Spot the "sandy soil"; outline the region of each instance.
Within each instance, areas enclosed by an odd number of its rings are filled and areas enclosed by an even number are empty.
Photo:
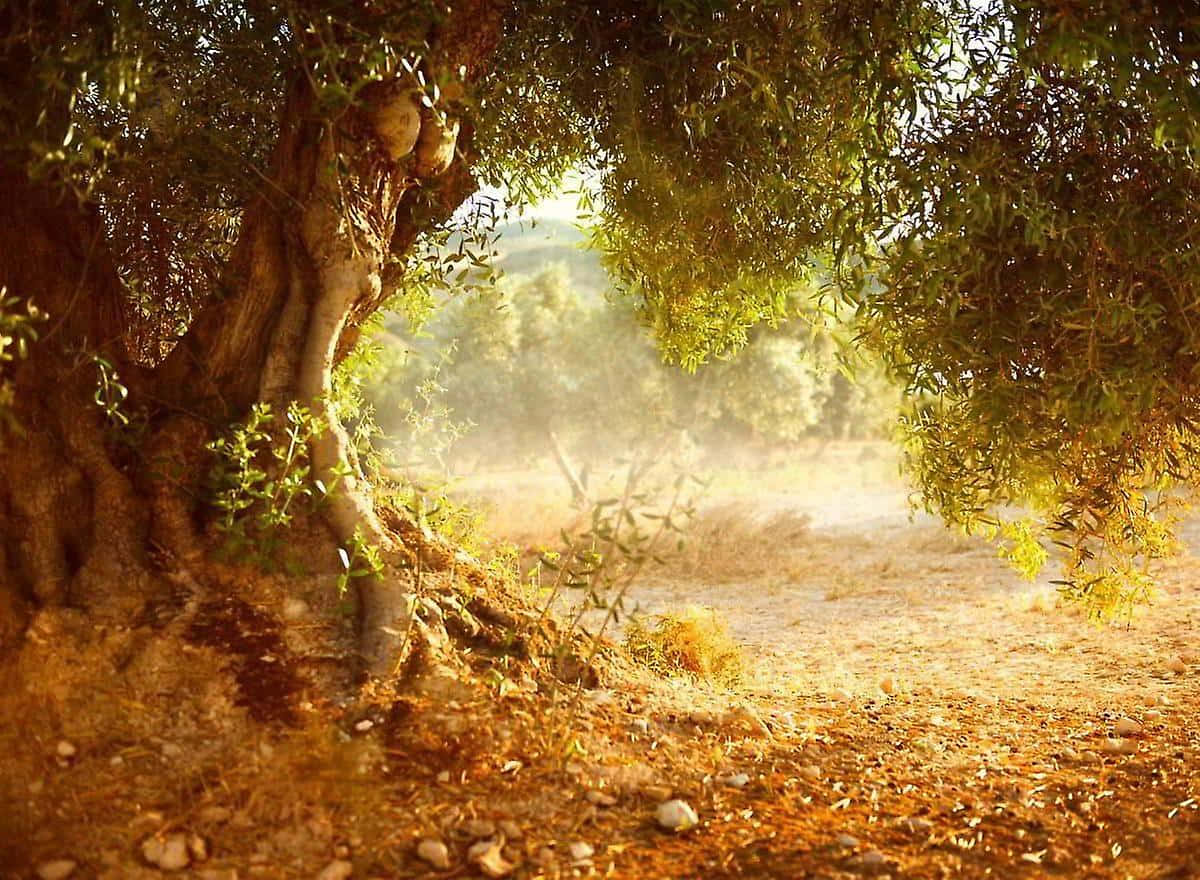
[[[1051,583],[1053,564],[1037,584],[1019,578],[987,541],[955,535],[930,516],[910,517],[904,493],[847,491],[823,504],[801,503],[789,507],[786,497],[772,497],[769,505],[744,513],[767,521],[785,511],[809,517],[809,527],[776,571],[748,582],[706,582],[700,572],[686,580],[652,574],[633,594],[644,613],[652,614],[694,604],[712,607],[740,642],[751,661],[754,688],[784,694],[790,689],[842,689],[857,697],[879,695],[879,683],[890,678],[895,689],[990,698],[1022,696],[1046,703],[1115,710],[1153,694],[1187,699],[1195,695],[1196,682],[1167,668],[1172,659],[1200,651],[1200,597],[1195,556],[1189,555],[1162,566],[1158,601],[1129,620],[1103,625],[1091,620],[1077,606],[1063,605]],[[1200,523],[1189,523],[1184,532],[1192,547],[1200,547]]]
[[[112,693],[25,695],[0,722],[0,793],[0,877],[27,879],[39,868],[69,859],[71,880],[303,878],[675,878],[1200,878],[1200,526],[1188,526],[1192,554],[1162,566],[1160,601],[1123,626],[1097,626],[1072,609],[1056,608],[1052,587],[1020,581],[987,544],[955,536],[927,518],[908,519],[904,489],[886,479],[891,463],[851,448],[797,470],[724,476],[706,502],[691,546],[675,563],[641,577],[633,596],[649,614],[697,603],[715,608],[742,646],[748,671],[742,686],[729,690],[653,674],[610,646],[601,652],[597,687],[564,687],[555,654],[471,654],[472,676],[442,680],[433,691],[315,704],[295,700],[295,724],[256,721],[228,656],[144,629],[146,686],[132,673],[102,678]],[[516,538],[552,539],[564,513],[544,497],[554,482],[508,475],[486,478],[498,502],[492,513]],[[147,864],[147,845],[174,839],[194,846],[180,871],[164,872]],[[670,797],[688,801],[700,821],[686,832],[661,829],[655,811]],[[417,855],[423,839],[445,845],[445,866],[437,869]],[[174,691],[161,694],[159,668],[181,671]],[[280,611],[261,603],[254,617],[273,622]]]

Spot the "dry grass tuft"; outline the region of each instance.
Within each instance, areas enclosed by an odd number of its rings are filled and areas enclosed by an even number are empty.
[[[713,609],[693,606],[678,614],[670,613],[656,616],[654,626],[648,626],[640,620],[630,620],[626,627],[625,646],[633,658],[659,673],[670,676],[683,674],[722,687],[731,687],[742,679],[744,668],[741,650]]]
[[[810,519],[806,514],[792,510],[765,510],[751,501],[732,501],[702,508],[688,528],[685,546],[678,555],[667,560],[667,567],[680,576],[701,576],[706,582],[741,581],[774,574],[784,575],[808,543]]]

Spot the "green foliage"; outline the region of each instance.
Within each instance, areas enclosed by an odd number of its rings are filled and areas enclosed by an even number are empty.
[[[102,409],[109,424],[118,428],[127,427],[130,423],[129,416],[122,410],[122,405],[128,396],[128,389],[122,382],[114,366],[109,360],[98,355],[93,355],[91,361],[96,370],[96,387],[93,397],[95,404]]]
[[[790,320],[775,328],[755,328],[739,356],[717,359],[690,375],[663,363],[627,302],[604,302],[573,285],[563,264],[555,264],[533,276],[507,276],[495,292],[454,301],[428,325],[426,337],[411,340],[413,357],[392,360],[391,368],[376,378],[372,393],[387,435],[397,436],[400,449],[434,447],[439,472],[451,448],[496,462],[545,456],[552,430],[572,450],[590,460],[606,457],[610,450],[660,443],[664,436],[686,430],[694,442],[719,446],[731,443],[792,444],[809,437],[875,436],[894,415],[894,394],[865,366],[855,382],[847,378],[837,359],[833,337],[845,329],[829,329],[798,293],[790,298]],[[428,424],[448,426],[440,442]]]
[[[283,545],[283,530],[292,522],[301,503],[318,503],[337,488],[313,477],[309,461],[308,442],[325,428],[323,423],[301,404],[294,402],[288,407],[281,424],[268,404],[256,404],[244,423],[233,426],[228,433],[208,445],[216,459],[209,475],[209,503],[217,513],[216,526],[225,536],[227,553],[238,556],[247,555],[265,568],[275,564],[277,553]]]
[[[342,569],[337,580],[337,589],[340,596],[344,596],[348,589],[351,581],[356,578],[377,577],[382,573],[384,567],[380,549],[364,539],[357,529],[346,547],[338,547],[338,554]]]
[[[1200,269],[1191,234],[1200,201],[1196,12],[1193,2],[979,0],[613,0],[513,0],[496,4],[498,32],[463,64],[444,65],[436,39],[462,22],[460,10],[423,0],[371,3],[174,3],[89,0],[65,4],[16,4],[0,18],[0,150],[6,167],[41,175],[100,212],[110,257],[128,288],[127,346],[144,362],[156,364],[204,306],[216,300],[246,204],[275,198],[268,161],[287,84],[309,82],[314,122],[331,124],[382,78],[419,91],[426,111],[464,121],[462,156],[482,182],[501,185],[516,204],[548,192],[575,168],[596,184],[584,194],[594,241],[665,357],[693,369],[755,341],[757,327],[793,317],[793,294],[825,264],[832,268],[838,297],[857,309],[856,342],[881,354],[894,377],[919,397],[905,424],[914,471],[929,507],[969,528],[986,528],[1006,505],[1031,505],[1067,552],[1069,591],[1089,596],[1125,595],[1112,587],[1166,548],[1167,502],[1197,482],[1200,381],[1196,314]],[[498,208],[481,197],[447,221],[434,187],[422,188],[410,214],[425,234],[384,266],[385,286],[414,321],[428,316],[442,285],[487,286]],[[547,361],[578,354],[562,337],[497,315],[496,336],[517,329],[522,347]],[[765,391],[751,408],[792,434],[811,417],[808,404]],[[554,421],[577,389],[552,386],[528,397],[531,417]],[[788,344],[776,338],[755,355],[760,368],[786,374]],[[482,383],[501,358],[463,346],[458,357]],[[614,374],[631,398],[646,373]]]
[[[0,426],[12,430],[20,430],[20,426],[12,417],[13,391],[8,371],[16,360],[26,358],[31,344],[38,339],[37,324],[45,320],[44,314],[30,301],[23,301],[17,297],[9,295],[6,288],[0,286]]]

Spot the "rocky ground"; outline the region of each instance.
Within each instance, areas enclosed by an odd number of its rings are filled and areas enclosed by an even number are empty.
[[[377,694],[349,704],[297,701],[291,722],[253,720],[216,653],[190,652],[195,676],[167,695],[113,691],[104,723],[65,712],[52,694],[3,720],[7,808],[0,815],[0,876],[18,878],[245,878],[576,877],[681,878],[1200,877],[1200,641],[1200,560],[1187,555],[1163,567],[1159,603],[1126,623],[1100,626],[1055,603],[1047,586],[1017,581],[987,546],[951,537],[933,522],[906,520],[895,496],[873,492],[861,518],[841,513],[822,521],[819,507],[791,510],[792,551],[755,563],[751,546],[741,565],[717,564],[656,572],[637,595],[651,611],[698,603],[716,607],[744,648],[748,674],[733,691],[651,674],[612,649],[604,652],[597,687],[575,690],[550,675],[549,659],[493,663],[474,680],[448,680],[425,694]],[[759,512],[779,534],[781,512],[759,505]]]

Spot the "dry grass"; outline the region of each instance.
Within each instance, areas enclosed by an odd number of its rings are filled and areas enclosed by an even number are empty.
[[[693,606],[678,614],[666,614],[655,616],[653,627],[635,619],[626,625],[625,647],[635,659],[662,675],[684,675],[722,687],[731,687],[741,680],[744,670],[741,650],[713,609]]]
[[[684,548],[665,562],[672,573],[681,577],[701,576],[708,582],[742,581],[773,575],[785,575],[809,537],[809,516],[794,510],[764,510],[751,501],[739,500],[723,502],[701,509],[689,528]]]

